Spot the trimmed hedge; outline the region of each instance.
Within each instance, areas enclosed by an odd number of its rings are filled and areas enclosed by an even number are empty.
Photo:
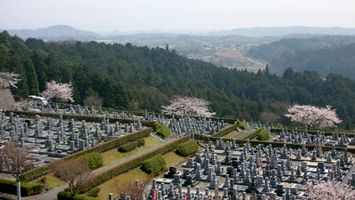
[[[137,147],[144,146],[145,142],[144,138],[141,138],[136,141],[133,141],[126,144],[120,146],[118,149],[119,152],[127,152],[131,151]]]
[[[57,194],[57,200],[101,200],[101,199],[93,197],[87,196],[88,195],[77,194],[73,196],[69,191],[62,191]]]
[[[102,166],[103,164],[103,158],[101,154],[97,152],[92,152],[90,153],[79,157],[79,159],[83,159],[84,160],[86,165],[91,169],[95,169]]]
[[[163,125],[159,125],[158,129],[156,131],[158,135],[164,138],[166,138],[170,136],[171,135],[171,131],[170,130],[167,126]]]
[[[243,130],[247,130],[248,128],[246,124],[240,121],[238,121],[238,127],[242,129]]]
[[[189,140],[189,136],[185,136],[175,140],[167,143],[160,147],[135,158],[135,159],[130,160],[126,161],[112,169],[106,171],[101,173],[94,177],[90,183],[84,187],[81,188],[81,193],[83,193],[115,177],[116,176],[139,166],[146,160],[156,155],[161,155],[171,151],[175,149],[180,144],[185,142]]]
[[[198,145],[196,141],[197,140],[190,140],[184,143],[180,144],[179,144],[176,150],[176,153],[179,155],[184,156],[188,156],[192,154],[197,152],[198,150]]]
[[[269,140],[269,134],[268,130],[262,130],[262,131],[258,133],[257,140],[261,140],[266,141],[264,140]]]
[[[141,168],[142,170],[149,174],[154,174],[160,171],[165,168],[166,164],[166,161],[163,156],[159,154],[160,155],[156,155],[153,157],[144,161]]]
[[[29,196],[39,194],[43,191],[44,187],[44,184],[34,183],[21,182],[21,196]],[[17,195],[16,182],[14,181],[4,179],[0,179],[0,192],[9,193],[7,194],[12,194]]]
[[[248,128],[246,124],[240,121],[236,121],[238,122],[233,124],[233,125],[226,127],[223,129],[219,131],[214,133],[212,136],[213,137],[222,137],[239,128],[243,130],[247,130]]]
[[[246,139],[244,140],[249,139],[250,139],[250,140],[256,137],[258,136],[256,135],[260,134],[258,133],[262,131],[262,128],[259,128],[254,131],[243,137],[242,139]]]
[[[100,188],[98,187],[94,187],[94,188],[90,190],[86,193],[84,194],[87,196],[93,197],[97,197],[99,192],[100,192]]]
[[[125,135],[96,146],[73,154],[65,157],[61,159],[67,160],[74,159],[75,159],[86,154],[93,152],[104,152],[126,143],[132,141],[149,136],[152,131],[152,128],[145,128],[147,129],[140,130],[140,131]],[[23,181],[29,182],[33,180],[50,172],[54,167],[55,163],[59,161],[58,159],[58,161],[54,161],[40,167],[37,167],[22,174],[20,178],[22,182]]]

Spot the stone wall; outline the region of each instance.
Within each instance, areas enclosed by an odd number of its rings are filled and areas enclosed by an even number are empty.
[[[15,102],[10,90],[8,89],[0,89],[0,109],[11,109],[11,106],[15,104]]]

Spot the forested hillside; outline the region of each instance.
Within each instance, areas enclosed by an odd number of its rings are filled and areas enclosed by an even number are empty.
[[[273,59],[270,63],[270,72],[280,74],[288,68],[291,67],[297,71],[309,70],[316,71],[323,77],[330,73],[337,73],[355,80],[355,43],[351,43],[353,44],[339,46],[316,50],[297,51],[293,52],[288,52],[284,53],[281,57],[277,59]]]
[[[269,62],[270,72],[278,75],[282,75],[286,69],[291,67],[297,71],[305,71],[303,70],[317,71],[321,77],[324,77],[331,73],[337,73],[350,78],[355,79],[355,36],[325,36],[306,39],[283,39],[269,44],[265,44],[251,47],[247,55],[248,56]]]
[[[257,46],[252,46],[248,52],[247,56],[263,60],[270,62],[272,60],[280,58],[285,52],[291,52],[309,50],[316,50],[329,47],[345,45],[350,44],[355,42],[355,36],[319,36],[317,37],[308,38],[304,39],[296,38],[283,39],[270,43],[265,43],[261,45]]]
[[[51,80],[62,82],[73,81],[76,103],[82,103],[84,97],[96,94],[104,98],[104,106],[119,109],[145,109],[158,112],[161,110],[161,105],[166,104],[168,99],[174,95],[187,95],[205,99],[211,101],[211,109],[222,117],[233,117],[246,120],[291,123],[282,116],[287,106],[293,103],[308,104],[321,106],[332,105],[344,121],[341,126],[348,129],[353,128],[355,123],[355,81],[333,74],[329,75],[326,80],[321,79],[317,73],[308,71],[301,73],[295,72],[291,69],[287,69],[283,77],[272,75],[267,71],[255,74],[244,71],[231,70],[200,61],[193,60],[180,56],[174,51],[160,48],[136,47],[128,43],[124,45],[118,44],[111,45],[102,43],[90,42],[86,43],[78,42],[45,43],[36,39],[28,39],[24,42],[19,38],[10,36],[4,31],[0,36],[0,71],[14,71],[22,74],[22,80],[13,91],[14,95],[26,96],[30,94],[37,94],[45,89],[45,82]]]

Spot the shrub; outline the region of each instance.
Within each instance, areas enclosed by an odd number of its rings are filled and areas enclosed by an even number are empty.
[[[138,142],[136,141],[131,141],[133,142],[129,142],[123,145],[121,145],[118,149],[119,152],[128,152],[134,149],[138,146]]]
[[[93,197],[80,194],[77,194],[73,196],[69,191],[62,191],[57,194],[57,200],[100,200],[97,198]]]
[[[188,156],[198,151],[198,145],[196,141],[194,140],[190,140],[184,143],[180,144],[179,144],[176,150],[176,153],[179,155],[184,156]]]
[[[33,183],[21,182],[21,195],[24,196],[29,196],[37,194],[39,194],[43,191],[44,187],[44,185],[43,184]],[[16,187],[16,183],[17,182],[4,179],[0,179],[0,192],[2,192],[10,194],[16,194],[17,192]]]
[[[137,140],[138,144],[138,147],[144,146],[145,144],[145,139],[143,138],[141,138]]]
[[[163,156],[161,155],[155,155],[155,156],[149,159],[148,159],[142,163],[142,170],[149,174],[153,173],[154,174],[165,168],[166,162]]]
[[[93,152],[88,154],[87,154],[79,157],[79,158],[84,160],[86,165],[91,169],[95,169],[102,166],[103,164],[103,159],[101,154],[97,152]]]
[[[238,121],[238,127],[243,130],[247,130],[248,128],[246,124],[240,121]]]
[[[88,196],[93,197],[97,197],[99,192],[100,192],[100,188],[98,187],[94,187],[94,188],[90,190],[85,194]]]
[[[164,138],[166,138],[170,136],[171,132],[169,128],[167,126],[163,125],[159,125],[159,126],[156,132],[157,132],[158,135]]]
[[[263,129],[259,128],[254,131],[244,136],[242,139],[250,139],[250,140],[258,136],[258,133],[262,131],[262,130]]]
[[[266,130],[262,130],[264,131],[259,132],[257,138],[259,140],[269,140],[269,132]]]

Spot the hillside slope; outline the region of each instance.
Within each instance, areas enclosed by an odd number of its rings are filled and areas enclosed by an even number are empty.
[[[233,117],[246,120],[291,123],[288,119],[282,117],[287,106],[293,103],[308,104],[321,106],[332,105],[344,121],[341,127],[352,128],[355,123],[355,106],[352,102],[355,97],[355,81],[333,74],[329,75],[326,80],[322,80],[317,73],[306,71],[302,73],[295,72],[291,69],[286,71],[283,77],[279,77],[266,73],[259,72],[255,74],[244,71],[231,70],[200,61],[188,59],[179,55],[175,51],[159,48],[138,47],[130,44],[108,44],[93,42],[72,42],[46,43],[41,40],[33,39],[28,39],[24,42],[17,37],[10,37],[6,31],[0,34],[0,70],[5,71],[14,71],[22,74],[22,81],[18,84],[18,88],[13,90],[13,94],[23,96],[40,92],[45,89],[45,82],[52,80],[60,82],[67,82],[72,81],[74,86],[74,98],[76,103],[82,103],[85,97],[97,94],[103,98],[104,106],[119,109],[130,109],[134,110],[143,109],[159,112],[162,105],[167,104],[169,99],[175,95],[187,95],[205,99],[211,102],[211,109],[222,117]]]

